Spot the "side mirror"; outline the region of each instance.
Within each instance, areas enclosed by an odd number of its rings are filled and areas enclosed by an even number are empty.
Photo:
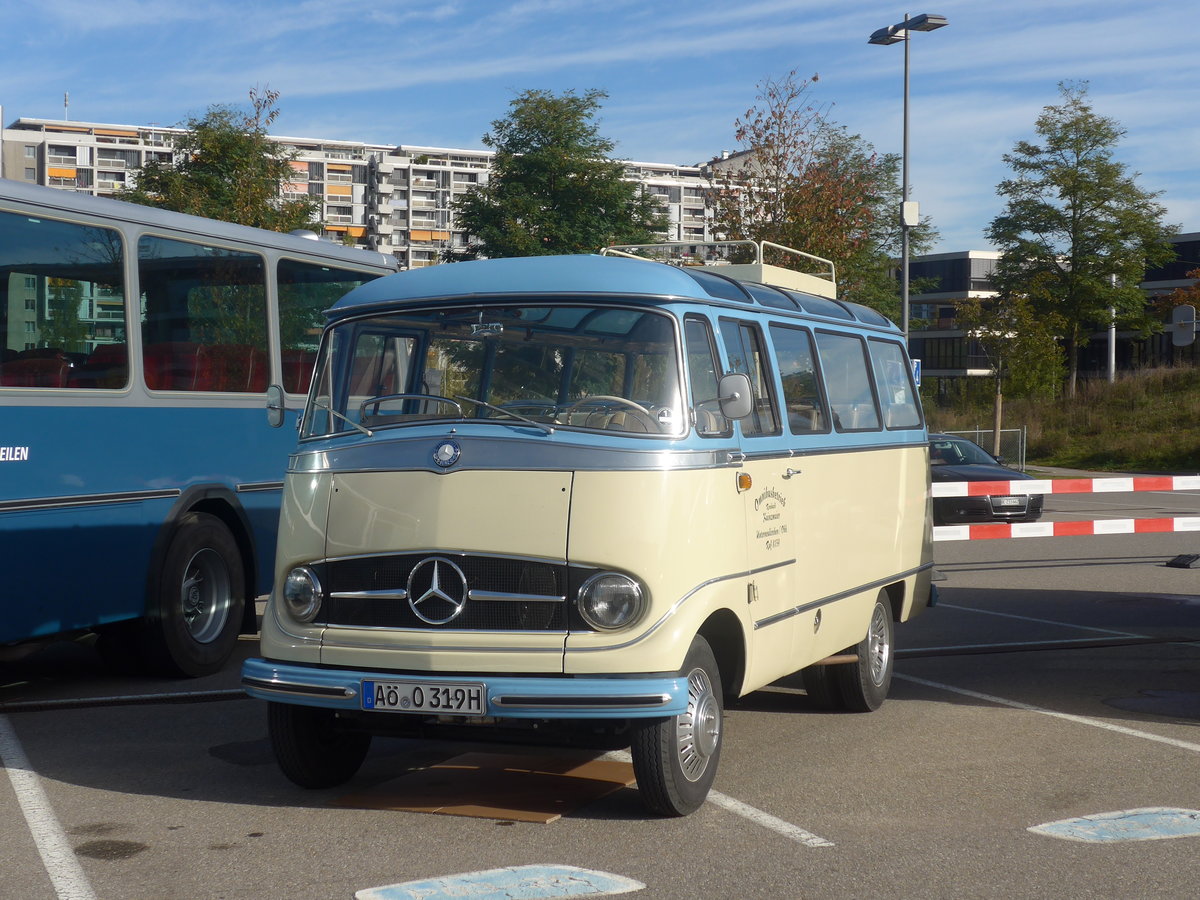
[[[268,387],[266,404],[268,424],[275,429],[283,425],[285,409],[283,388],[279,385],[273,384]]]
[[[742,419],[748,417],[753,409],[753,390],[749,376],[743,373],[730,373],[722,376],[719,383],[718,394],[718,399],[722,415],[729,419]]]

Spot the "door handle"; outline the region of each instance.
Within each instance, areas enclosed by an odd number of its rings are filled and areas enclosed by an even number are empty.
[[[794,469],[789,467],[785,471],[782,478],[789,479],[796,475],[802,474],[802,471],[798,469]]]

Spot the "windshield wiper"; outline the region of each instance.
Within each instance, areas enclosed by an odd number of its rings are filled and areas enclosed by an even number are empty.
[[[553,434],[555,429],[551,426],[513,412],[505,408],[482,401],[471,398],[460,396],[456,396],[456,400],[477,405],[498,413],[505,415],[537,428],[548,434]]]
[[[374,432],[353,421],[327,404],[319,400],[315,400],[313,405],[330,413],[337,418],[343,421],[367,436],[373,436]]]

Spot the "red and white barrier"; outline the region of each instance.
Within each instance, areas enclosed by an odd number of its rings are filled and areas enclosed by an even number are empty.
[[[1183,517],[1135,519],[1131,518],[1065,522],[997,523],[944,526],[936,526],[932,529],[934,541],[946,541],[1011,538],[1050,537],[1093,535],[1200,531],[1200,516]]]
[[[1181,516],[1165,518],[1131,518],[1062,522],[995,523],[936,526],[932,529],[934,541],[1155,533],[1200,531],[1200,516]],[[1068,494],[1200,490],[1200,475],[1190,476],[1141,476],[1089,479],[1035,480],[963,482],[940,482],[932,484],[932,497],[951,497],[1027,494]]]
[[[952,497],[1023,494],[1077,494],[1113,492],[1200,490],[1200,475],[1186,476],[1132,476],[1128,477],[1046,480],[988,481],[970,482],[936,482],[932,484],[932,497]]]

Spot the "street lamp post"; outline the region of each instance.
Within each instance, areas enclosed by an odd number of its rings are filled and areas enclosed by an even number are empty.
[[[886,45],[904,42],[903,92],[902,185],[902,200],[900,210],[900,218],[902,245],[901,272],[902,330],[906,343],[908,339],[910,312],[909,283],[909,229],[919,224],[918,204],[909,201],[909,35],[911,31],[931,31],[945,26],[949,23],[945,16],[933,14],[920,14],[911,18],[906,13],[903,22],[876,30],[869,38],[869,44]]]

